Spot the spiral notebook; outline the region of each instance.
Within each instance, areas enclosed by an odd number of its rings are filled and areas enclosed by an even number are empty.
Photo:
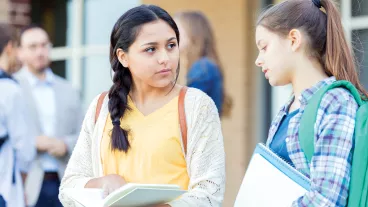
[[[181,190],[178,185],[154,184],[141,184],[129,183],[116,190],[105,198],[103,198],[103,194],[102,189],[93,189],[89,188],[81,189],[70,188],[68,189],[64,189],[67,196],[75,202],[76,206],[85,207],[104,207],[108,206],[113,207],[130,207],[147,206],[161,204],[174,200],[187,191]]]
[[[234,207],[267,207],[271,206],[276,207],[280,207],[291,206],[292,202],[305,194],[310,188],[310,180],[282,159],[268,148],[262,144],[257,144],[257,145],[250,162],[236,199]]]

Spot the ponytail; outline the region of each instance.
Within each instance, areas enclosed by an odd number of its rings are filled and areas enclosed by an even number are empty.
[[[368,94],[360,82],[359,79],[354,56],[345,37],[343,27],[341,21],[340,13],[334,3],[330,0],[321,0],[321,6],[325,9],[327,16],[327,35],[326,42],[325,65],[325,69],[327,74],[331,74],[336,77],[337,80],[346,80],[351,82],[360,92],[362,96],[368,97]]]

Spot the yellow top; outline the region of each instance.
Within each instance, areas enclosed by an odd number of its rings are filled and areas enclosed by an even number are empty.
[[[128,106],[132,109],[126,111],[124,116],[121,121],[122,128],[130,130],[128,137],[131,147],[127,153],[120,151],[111,151],[110,142],[111,138],[112,124],[111,119],[109,114],[106,122],[101,143],[101,160],[104,175],[113,174],[117,174],[123,177],[127,183],[162,184],[178,184],[182,189],[187,190],[189,182],[189,178],[180,138],[180,133],[178,111],[178,96],[159,109],[146,116],[141,113],[134,104],[131,99],[128,99]]]

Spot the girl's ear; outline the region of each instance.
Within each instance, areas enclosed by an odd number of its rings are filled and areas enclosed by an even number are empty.
[[[123,50],[119,48],[118,50],[117,48],[116,54],[119,61],[123,66],[123,67],[128,68],[129,68],[129,64],[128,57],[127,53],[123,51]]]
[[[288,40],[290,40],[290,43],[292,51],[294,51],[294,52],[300,49],[304,40],[303,41],[303,36],[300,30],[296,29],[292,29],[289,33],[287,37]]]

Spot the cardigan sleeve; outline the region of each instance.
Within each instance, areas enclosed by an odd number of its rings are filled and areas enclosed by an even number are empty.
[[[225,189],[225,157],[222,130],[218,111],[212,99],[199,90],[193,89],[196,95],[188,98],[187,105],[192,105],[193,107],[186,107],[186,113],[188,128],[188,149],[186,158],[189,177],[190,177],[190,182],[188,188],[188,192],[184,194],[181,198],[169,203],[173,207],[191,206],[218,207],[222,205]]]
[[[70,200],[65,194],[64,189],[67,188],[84,188],[84,187],[88,181],[94,178],[92,166],[92,156],[91,152],[92,136],[95,124],[94,121],[98,98],[100,96],[97,96],[90,105],[84,119],[81,131],[76,145],[72,153],[71,157],[69,161],[63,178],[62,177],[59,193],[59,199],[64,207],[75,207],[74,201]]]

